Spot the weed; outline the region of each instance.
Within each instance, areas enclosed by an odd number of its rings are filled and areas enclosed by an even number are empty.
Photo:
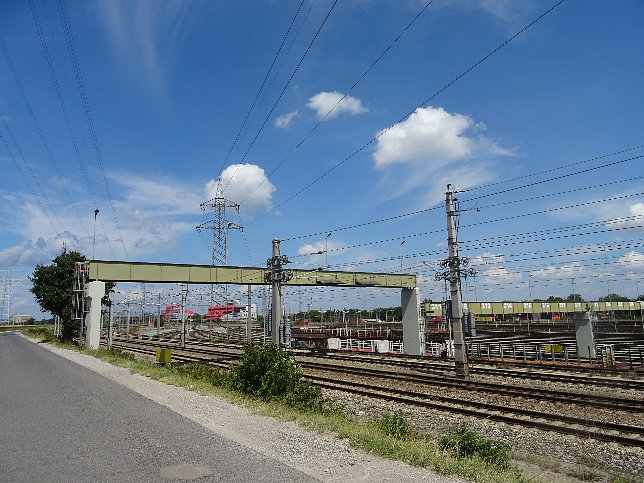
[[[53,333],[52,327],[48,327],[38,326],[39,327],[34,326],[23,329],[23,334],[29,337],[36,338],[44,342],[52,342],[57,340]]]
[[[409,425],[402,412],[397,411],[393,414],[388,412],[383,415],[378,422],[380,429],[386,434],[398,440],[406,440],[409,434]]]
[[[606,464],[594,458],[587,456],[581,456],[578,461],[578,463],[586,466],[592,468],[602,469],[606,468]]]
[[[507,469],[509,462],[509,446],[503,443],[485,439],[469,429],[465,424],[452,429],[440,439],[439,448],[448,452],[459,459],[477,457],[489,464],[499,469]]]

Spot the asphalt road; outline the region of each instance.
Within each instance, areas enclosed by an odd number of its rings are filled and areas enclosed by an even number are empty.
[[[275,482],[295,481],[300,482],[317,481],[305,474],[215,434],[186,418],[83,367],[60,357],[13,333],[4,332],[0,337],[0,481],[22,482],[103,481],[164,481],[173,480],[239,482],[252,481]]]

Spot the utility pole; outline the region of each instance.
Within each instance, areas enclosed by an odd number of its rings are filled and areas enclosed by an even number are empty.
[[[185,349],[185,334],[186,330],[185,319],[185,308],[187,293],[187,285],[182,283],[181,290],[181,320],[182,324],[181,337],[181,347]]]
[[[271,317],[272,321],[271,334],[271,339],[273,343],[279,346],[280,342],[280,327],[282,323],[288,323],[282,319],[281,287],[282,283],[292,279],[292,271],[283,269],[284,264],[291,263],[285,255],[280,255],[280,239],[272,239],[272,257],[267,260],[267,267],[270,271],[265,274],[265,281],[272,284],[272,298]]]
[[[107,344],[107,348],[110,349],[112,348],[113,336],[113,308],[114,300],[113,302],[111,291],[108,295],[109,300],[108,313],[108,323]]]
[[[128,301],[127,305],[128,309],[126,323],[126,339],[129,340],[130,336],[130,301]]]
[[[158,298],[158,304],[157,323],[157,337],[160,333],[160,329],[161,313],[161,294],[159,291]]]
[[[452,323],[454,338],[455,372],[458,377],[469,377],[469,369],[467,352],[464,339],[463,328],[463,311],[460,281],[461,276],[473,276],[477,273],[473,269],[461,270],[461,266],[466,266],[468,262],[467,258],[459,258],[455,219],[458,212],[454,207],[454,201],[452,187],[448,183],[446,195],[446,208],[449,258],[440,262],[442,267],[448,269],[444,272],[435,274],[437,280],[449,280],[450,286],[451,301]]]
[[[246,333],[246,337],[248,342],[252,342],[252,338],[251,307],[251,286],[249,283],[248,288],[248,305],[247,310]]]

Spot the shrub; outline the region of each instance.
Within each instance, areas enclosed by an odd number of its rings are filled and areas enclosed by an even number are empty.
[[[441,439],[439,443],[440,449],[447,451],[457,458],[468,458],[477,457],[486,462],[499,469],[507,469],[509,462],[509,446],[503,443],[485,439],[469,429],[465,424],[452,429],[445,435]]]
[[[409,426],[402,412],[397,411],[393,414],[386,412],[378,422],[378,424],[381,430],[388,435],[400,440],[405,440],[409,433]]]
[[[247,344],[244,348],[244,354],[241,362],[233,370],[230,385],[233,389],[239,390],[251,396],[265,400],[282,400],[291,405],[305,408],[317,405],[321,395],[320,390],[301,380],[302,375],[287,352],[281,351],[275,344]]]

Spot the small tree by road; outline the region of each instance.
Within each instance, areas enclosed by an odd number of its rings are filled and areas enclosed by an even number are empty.
[[[43,312],[48,312],[61,318],[62,332],[62,340],[71,340],[75,330],[80,328],[79,322],[72,319],[74,273],[77,262],[87,261],[86,257],[78,251],[65,252],[53,259],[51,265],[37,265],[30,279],[32,286],[30,290],[34,295]],[[106,283],[106,293],[112,290],[114,283]]]

